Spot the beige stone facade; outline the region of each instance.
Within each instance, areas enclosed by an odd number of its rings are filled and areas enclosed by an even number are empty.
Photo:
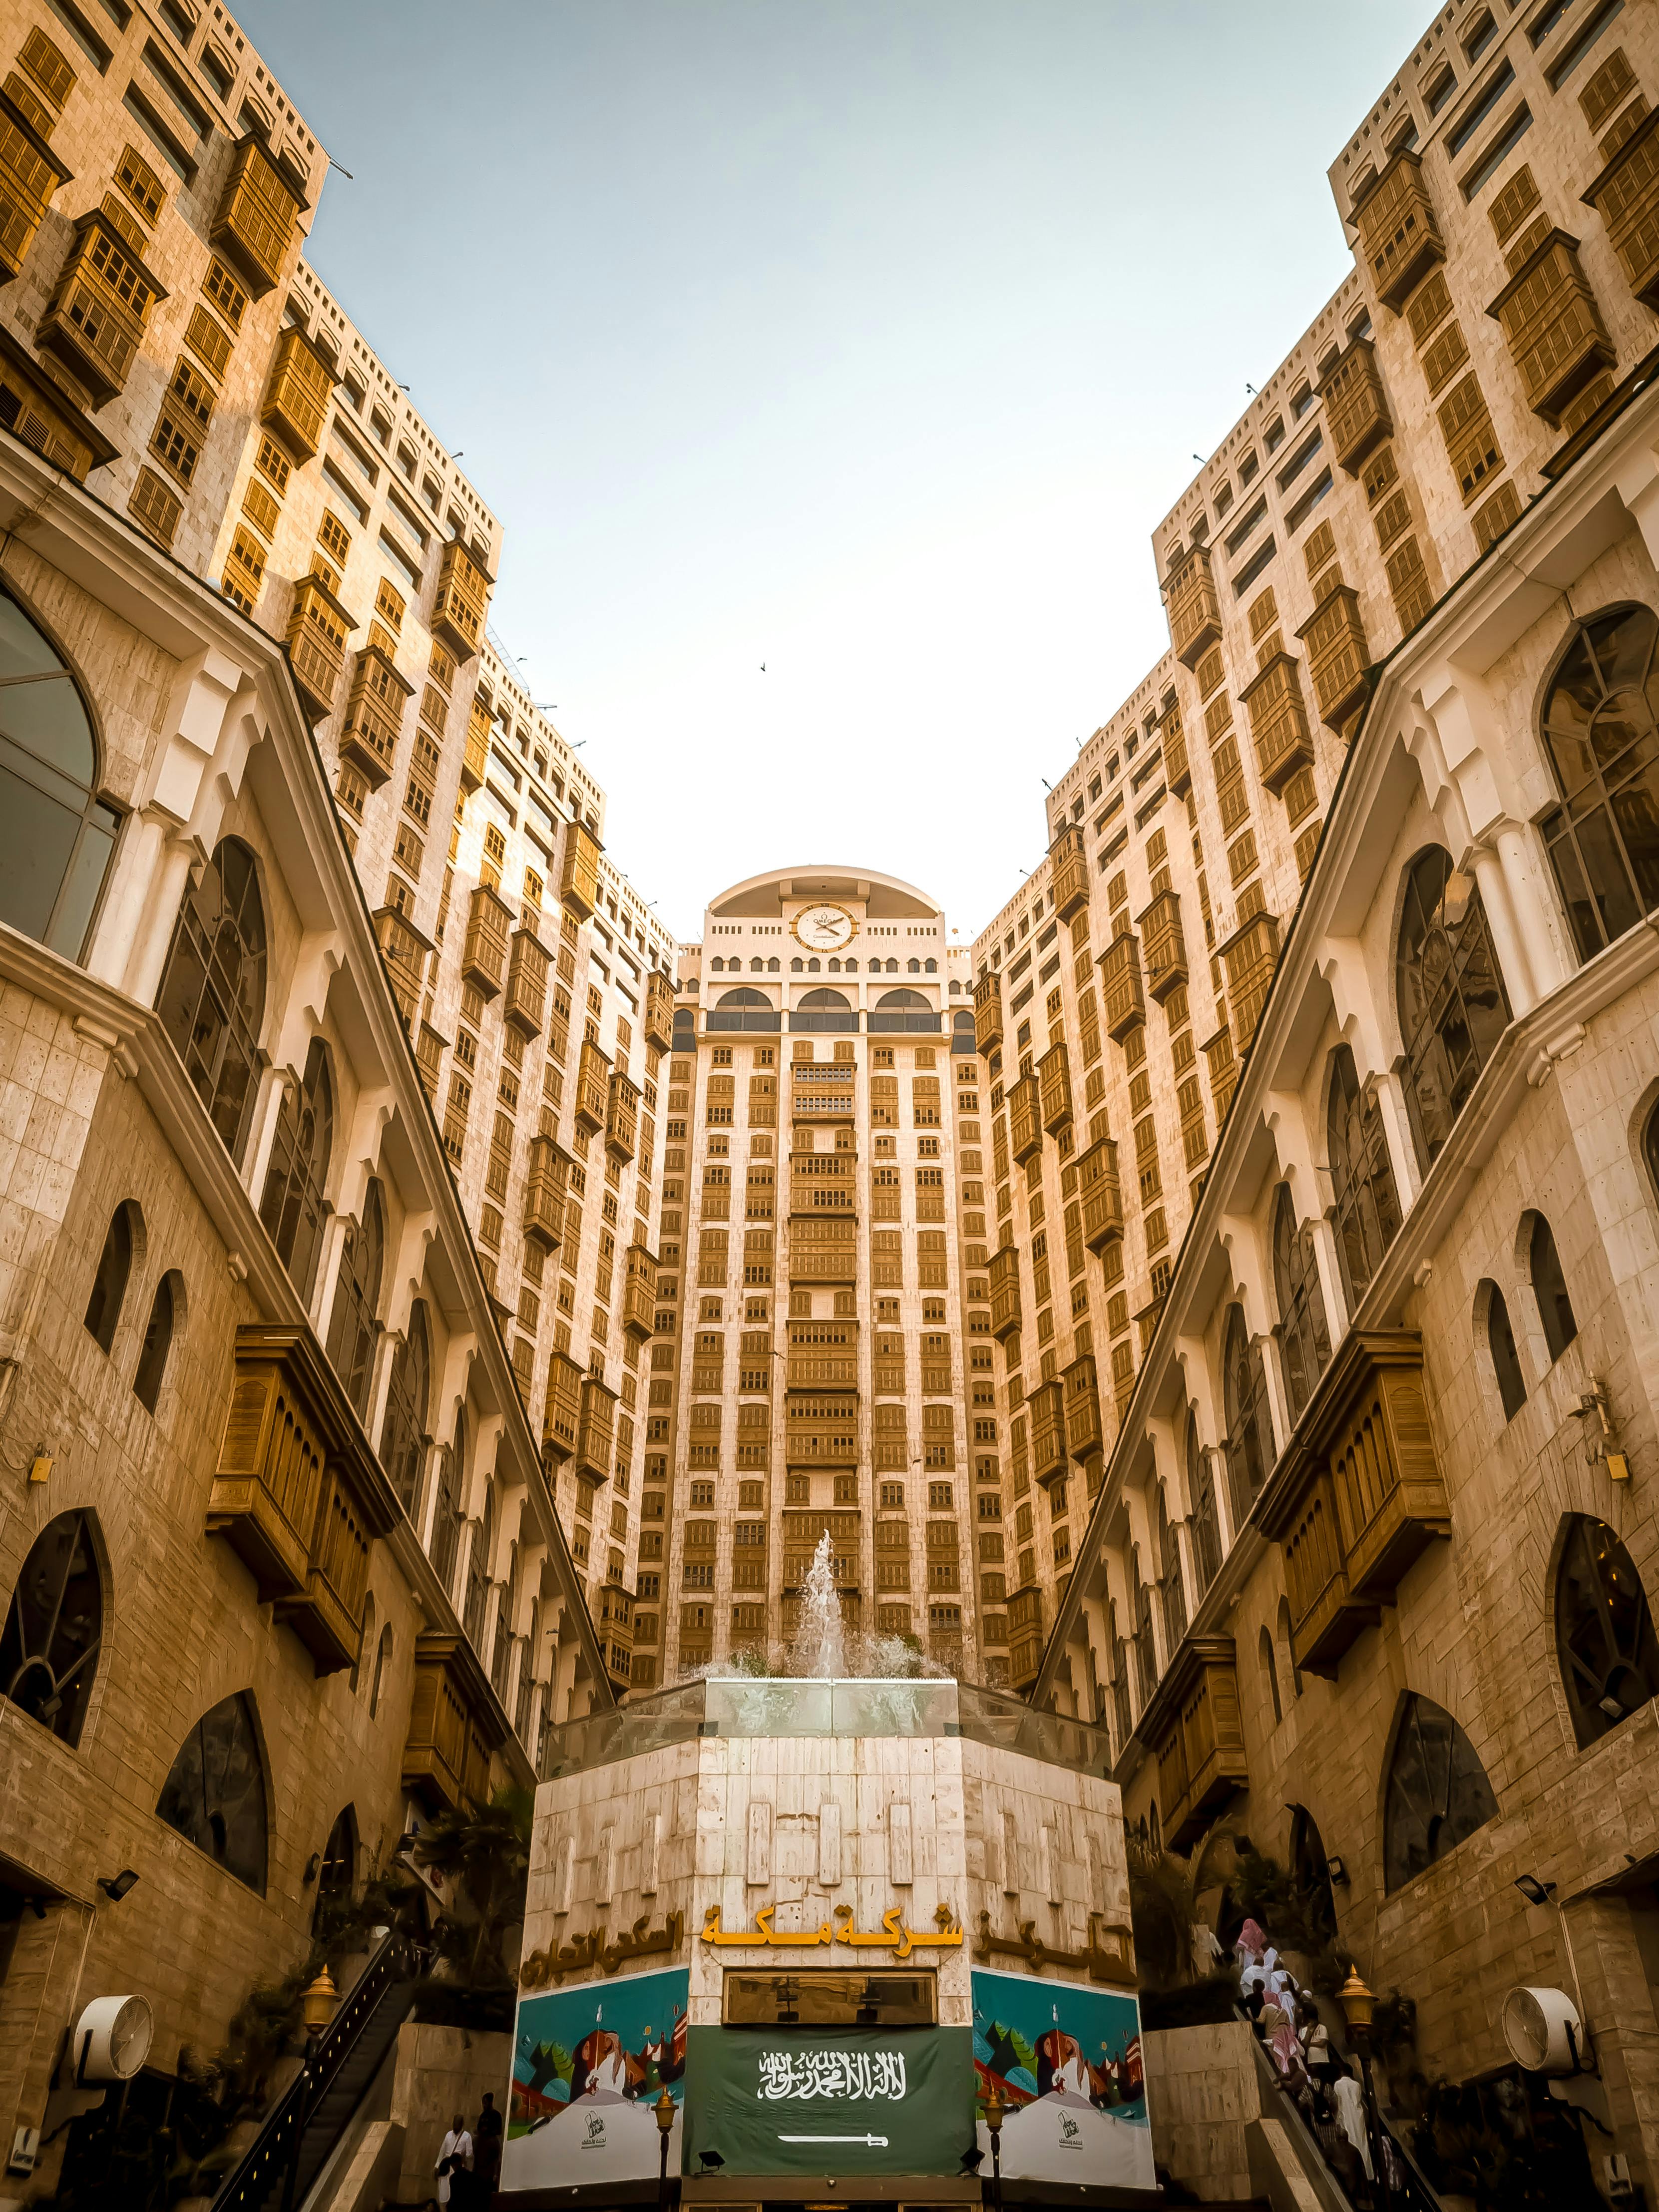
[[[941,908],[912,884],[855,870],[817,867],[749,878],[710,902],[701,945],[683,949],[666,1111],[662,1242],[662,1330],[653,1340],[635,1667],[661,1680],[746,1652],[775,1657],[796,1633],[799,1590],[820,1536],[830,1534],[845,1618],[855,1631],[908,1640],[952,1666],[1000,1665],[1000,1616],[975,1607],[975,1556],[988,1536],[1001,1554],[997,1462],[974,1439],[973,1378],[989,1387],[990,1347],[965,1321],[965,1283],[983,1280],[982,1218],[958,1209],[981,1173],[980,1103],[963,951],[952,946]]]

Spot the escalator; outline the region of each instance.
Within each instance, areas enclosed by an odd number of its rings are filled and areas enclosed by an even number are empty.
[[[395,1931],[386,1936],[312,2048],[300,2075],[267,2114],[255,2139],[212,2198],[212,2212],[297,2212],[349,2126],[412,2011],[421,1962],[418,1952],[405,1936]]]
[[[1235,2007],[1237,2017],[1247,2024],[1257,2076],[1261,2115],[1249,2129],[1252,2183],[1274,2207],[1292,2203],[1323,2212],[1363,2212],[1367,2200],[1351,2197],[1328,2162],[1299,2106],[1283,2085],[1278,2069],[1242,2007]],[[1391,2212],[1443,2212],[1442,2202],[1406,2148],[1379,2115],[1376,2124],[1385,2131],[1392,2152],[1394,2180],[1385,2191],[1379,2186],[1370,2191],[1370,2203],[1391,2207]],[[1373,2143],[1373,2165],[1377,2163],[1382,2146]]]

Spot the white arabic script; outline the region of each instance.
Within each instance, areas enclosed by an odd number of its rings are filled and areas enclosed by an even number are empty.
[[[803,2051],[764,2051],[759,2057],[760,2082],[756,2094],[761,2101],[789,2099],[902,2100],[907,2093],[905,2061],[898,2051],[856,2052],[824,2050]]]

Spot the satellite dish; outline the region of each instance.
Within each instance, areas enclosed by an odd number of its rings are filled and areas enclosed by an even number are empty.
[[[149,2055],[153,2034],[153,2014],[148,1999],[134,1995],[116,1995],[94,1999],[84,2009],[76,2027],[72,2046],[76,2084],[127,2081],[139,2071]]]
[[[1504,1999],[1501,2027],[1510,2056],[1522,2068],[1549,2075],[1569,2075],[1580,2070],[1579,2051],[1582,2043],[1582,2028],[1578,2013],[1571,2000],[1559,1989],[1522,1986],[1510,1989]]]

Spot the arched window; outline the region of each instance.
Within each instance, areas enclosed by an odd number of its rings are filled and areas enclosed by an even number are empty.
[[[358,1694],[363,1660],[372,1656],[376,1619],[376,1607],[373,1590],[365,1593],[358,1656],[354,1662],[349,1673],[349,1686],[351,1696]]]
[[[379,1337],[377,1315],[384,1261],[385,1223],[380,1183],[372,1176],[367,1185],[362,1224],[349,1224],[335,1291],[328,1343],[328,1358],[361,1419],[368,1419],[374,1353]]]
[[[1273,1638],[1270,1632],[1265,1625],[1260,1632],[1259,1646],[1259,1664],[1272,1710],[1273,1723],[1276,1727],[1282,1720],[1283,1715]]]
[[[483,1648],[486,1602],[490,1583],[490,1567],[495,1533],[495,1498],[494,1481],[487,1482],[482,1521],[475,1528],[467,1560],[463,1625],[476,1650]]]
[[[1315,1924],[1328,1943],[1334,1941],[1338,1931],[1334,1893],[1329,1869],[1330,1863],[1317,1823],[1304,1807],[1292,1808],[1290,1858],[1292,1877]]]
[[[1119,1633],[1115,1601],[1108,1600],[1109,1626],[1113,1657],[1112,1692],[1117,1755],[1121,1756],[1127,1746],[1133,1727],[1129,1683],[1129,1666],[1127,1642]]]
[[[893,974],[899,972],[899,962],[895,957],[887,960],[885,965],[887,973]]]
[[[1397,1003],[1405,1060],[1402,1078],[1419,1160],[1425,1166],[1436,1158],[1511,1016],[1479,891],[1472,878],[1453,868],[1449,854],[1437,846],[1420,854],[1408,872],[1396,952]]]
[[[1228,1424],[1226,1449],[1233,1498],[1235,1523],[1242,1526],[1276,1458],[1263,1364],[1259,1346],[1252,1343],[1241,1305],[1236,1304],[1230,1309],[1225,1334],[1224,1359],[1224,1390]]]
[[[134,1393],[150,1414],[156,1410],[175,1329],[183,1311],[183,1278],[175,1269],[164,1274],[156,1287],[133,1384]]]
[[[811,957],[807,962],[807,973],[817,974],[822,972],[820,962],[817,957]]]
[[[1294,1696],[1299,1698],[1303,1693],[1304,1686],[1302,1675],[1296,1655],[1290,1609],[1287,1598],[1280,1597],[1277,1618],[1278,1633],[1284,1644]]]
[[[1375,1097],[1360,1087],[1351,1048],[1342,1044],[1332,1054],[1328,1112],[1328,1150],[1334,1188],[1334,1224],[1346,1298],[1351,1315],[1377,1270],[1401,1224],[1401,1208],[1381,1117]]]
[[[404,1339],[393,1357],[380,1448],[381,1465],[406,1514],[413,1519],[418,1508],[420,1483],[428,1443],[426,1431],[430,1400],[430,1354],[424,1303],[417,1298],[412,1305]]]
[[[923,963],[924,973],[933,974],[937,972],[937,962],[932,958],[928,958]]]
[[[264,1894],[267,1869],[267,1803],[264,1764],[249,1694],[241,1692],[224,1698],[198,1722],[179,1748],[158,1802],[157,1815],[258,1893]]]
[[[741,987],[724,992],[714,1003],[720,1007],[768,1007],[771,1004],[763,993],[750,987]]]
[[[182,902],[155,1005],[163,1027],[179,1054],[186,1073],[232,1158],[240,1162],[255,1099],[259,1041],[266,995],[266,932],[252,854],[239,839],[224,838]]]
[[[112,1349],[130,1277],[136,1244],[142,1236],[142,1216],[135,1201],[125,1200],[115,1210],[106,1233],[84,1317],[84,1326],[107,1355]]]
[[[1555,1628],[1558,1657],[1578,1746],[1587,1747],[1659,1694],[1659,1649],[1643,1583],[1624,1545],[1607,1524],[1586,1516],[1571,1516],[1566,1521],[1555,1587]]]
[[[907,962],[907,972],[913,974],[920,974],[921,970],[921,963],[919,959],[913,957]]]
[[[1330,1345],[1310,1222],[1298,1228],[1288,1183],[1280,1183],[1276,1204],[1273,1230],[1273,1263],[1286,1392],[1291,1421],[1298,1419],[1330,1357]]]
[[[1193,1553],[1201,1595],[1212,1582],[1221,1565],[1221,1535],[1218,1501],[1211,1459],[1200,1443],[1196,1414],[1189,1409],[1186,1428],[1185,1453],[1188,1492],[1192,1510]]]
[[[381,1698],[386,1686],[386,1677],[393,1652],[393,1632],[389,1623],[382,1627],[376,1647],[369,1701],[369,1713],[371,1719],[378,1717]]]
[[[1467,1735],[1449,1714],[1426,1698],[1412,1692],[1404,1698],[1389,1766],[1384,1802],[1384,1889],[1391,1893],[1442,1858],[1498,1814],[1497,1802],[1482,1765]]]
[[[1504,1296],[1496,1284],[1489,1281],[1481,1285],[1486,1299],[1486,1328],[1488,1345],[1506,1423],[1512,1419],[1526,1401],[1528,1393]]]
[[[838,989],[824,987],[818,987],[805,993],[799,1002],[801,1009],[848,1009],[851,1003],[846,994]]]
[[[1172,1655],[1186,1632],[1187,1613],[1177,1529],[1168,1516],[1164,1484],[1158,1484],[1156,1520],[1161,1575],[1160,1587],[1164,1611],[1166,1650]]]
[[[1157,1686],[1158,1673],[1151,1585],[1141,1577],[1139,1550],[1131,1553],[1131,1571],[1134,1648],[1140,1706],[1144,1709]]]
[[[102,1591],[90,1511],[75,1510],[60,1514],[46,1524],[28,1551],[11,1599],[0,1644],[0,1693],[72,1748],[79,1741],[101,1642]]]
[[[309,1299],[325,1214],[324,1194],[332,1144],[332,1098],[325,1047],[320,1039],[313,1037],[300,1089],[284,1095],[260,1209],[261,1217],[301,1299]]]
[[[773,974],[781,973],[781,961],[777,957],[774,956],[769,957],[766,963],[767,972]]]
[[[884,1008],[914,1007],[925,1009],[930,1004],[925,994],[907,987],[884,992],[876,1002],[878,1006]]]
[[[803,960],[799,956],[792,957],[790,963],[790,973],[794,974],[799,974],[804,972],[805,964]]]
[[[82,958],[121,817],[98,798],[99,752],[92,725],[75,679],[46,638],[15,601],[0,592],[0,921],[75,962]]]
[[[357,1826],[353,1806],[347,1806],[337,1815],[322,1852],[317,1875],[317,1893],[312,1922],[313,1936],[325,1936],[351,1905],[355,1887],[358,1844]]]
[[[1565,803],[1540,823],[1581,960],[1587,960],[1659,905],[1659,719],[1656,719],[1655,647],[1659,623],[1647,607],[1627,605],[1582,623],[1562,659],[1544,704],[1541,729]]]
[[[764,973],[764,961],[759,955],[751,957],[750,963],[750,973]]]
[[[529,1624],[520,1673],[514,1725],[520,1741],[526,1748],[532,1748],[535,1696],[538,1686],[534,1674],[541,1644],[541,1610],[539,1599],[532,1598]]]
[[[1534,1213],[1529,1247],[1530,1276],[1551,1362],[1557,1361],[1577,1334],[1577,1326],[1553,1234],[1547,1218]]]
[[[859,961],[855,958],[849,958],[843,963],[844,972],[849,975],[859,973]]]
[[[458,1413],[453,1443],[440,1455],[437,1492],[428,1549],[434,1567],[447,1592],[452,1593],[462,1515],[459,1503],[465,1481],[466,1447],[466,1421],[464,1406]]]

